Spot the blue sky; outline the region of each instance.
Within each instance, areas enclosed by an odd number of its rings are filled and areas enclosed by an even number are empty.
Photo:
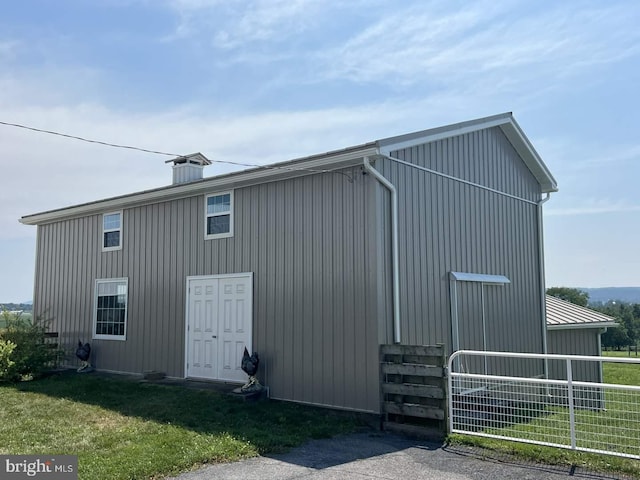
[[[0,17],[0,120],[112,142],[177,153],[202,152],[211,159],[263,164],[354,145],[390,136],[508,111],[514,115],[558,181],[560,189],[544,207],[547,286],[640,286],[640,127],[640,6],[634,1],[463,1],[167,0],[37,1],[7,2]],[[92,145],[0,125],[2,156],[0,224],[0,302],[29,300],[33,287],[35,228],[17,223],[23,215],[168,184],[172,175],[162,156]],[[206,176],[229,171],[229,166],[218,164],[208,168]]]

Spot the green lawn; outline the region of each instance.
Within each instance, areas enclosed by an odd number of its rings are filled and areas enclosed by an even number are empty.
[[[119,380],[91,375],[79,375],[74,372],[16,385],[0,384],[0,454],[77,454],[79,458],[79,477],[86,479],[113,479],[146,478],[175,474],[205,463],[233,461],[266,453],[286,450],[311,438],[320,438],[353,431],[359,427],[353,416],[328,410],[275,401],[246,403],[213,392]]]
[[[640,359],[640,355],[637,355],[635,351],[630,352],[627,350],[607,350],[602,352],[603,357],[604,356],[611,357],[617,357],[636,358]]]
[[[626,385],[640,385],[640,365],[637,365],[621,363],[605,362],[603,365],[603,375],[605,382],[610,383]],[[636,357],[636,352],[632,352],[630,357],[628,352],[616,351],[608,351],[603,352],[603,356],[610,357],[615,357],[635,359],[640,361],[640,357]]]
[[[625,444],[629,446],[629,453],[637,454],[640,443],[640,428],[632,427],[640,421],[640,400],[638,396],[614,390],[608,390],[605,396],[607,411],[576,410],[576,427],[582,440],[579,445],[585,447],[607,449],[596,442],[609,441],[613,444],[618,444],[622,434],[626,437]],[[575,465],[595,470],[622,472],[640,479],[640,461],[606,455],[592,454],[557,448],[464,435],[451,435],[449,440],[453,443],[473,444],[493,450],[517,455],[530,460],[547,463]],[[568,438],[568,408],[545,406],[545,414],[527,423],[515,424],[488,432],[497,435],[523,437],[546,442],[553,435],[564,435]],[[604,382],[627,385],[640,385],[640,365],[605,362],[603,366]],[[605,356],[628,357],[628,352],[605,352]],[[611,432],[610,438],[603,436],[603,432]],[[634,351],[631,358],[635,358]]]
[[[14,318],[19,318],[24,321],[29,322],[31,322],[33,317],[31,313],[27,312],[23,312],[16,317],[14,314],[1,314],[0,312],[0,329],[5,328],[6,326],[6,316],[4,315],[10,315]]]

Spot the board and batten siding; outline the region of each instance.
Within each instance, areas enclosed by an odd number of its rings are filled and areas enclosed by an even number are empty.
[[[543,323],[539,266],[540,258],[537,227],[538,210],[536,205],[428,172],[388,159],[377,159],[374,166],[396,186],[398,192],[399,224],[400,294],[402,344],[446,344],[448,353],[453,351],[449,271],[504,275],[512,282],[503,286],[484,286],[485,316],[487,323],[487,350],[543,352]],[[391,156],[412,164],[433,170],[534,202],[541,199],[541,187],[499,128],[492,128],[391,152]],[[480,285],[469,282],[458,282],[458,299],[460,330],[460,348],[481,348],[478,338],[481,333],[481,308]],[[388,206],[383,212],[385,229],[378,232],[380,244],[386,242],[390,226]],[[389,193],[380,187],[381,205],[389,205]],[[391,344],[393,337],[389,324],[385,330],[385,341]],[[380,306],[390,315],[390,302]]]
[[[156,369],[176,378],[184,375],[186,276],[253,272],[253,347],[261,355],[260,379],[269,386],[273,398],[374,412],[379,411],[378,346],[380,342],[378,326],[378,248],[376,241],[375,182],[358,167],[333,174],[319,174],[234,189],[234,237],[204,240],[204,195],[123,209],[123,249],[109,252],[101,252],[102,215],[94,215],[39,226],[35,303],[36,312],[45,313],[54,320],[51,328],[60,332],[60,343],[67,348],[71,360],[78,339],[92,342],[94,364],[98,369],[137,373]],[[95,279],[128,277],[128,317],[126,341],[92,339]]]

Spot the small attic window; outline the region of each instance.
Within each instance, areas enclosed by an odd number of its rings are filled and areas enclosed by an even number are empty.
[[[121,249],[122,245],[122,212],[111,212],[103,215],[103,224],[102,247],[103,251],[109,251]]]
[[[225,238],[233,235],[233,191],[205,196],[205,239]]]

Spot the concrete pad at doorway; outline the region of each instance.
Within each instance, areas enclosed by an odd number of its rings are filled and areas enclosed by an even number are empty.
[[[621,479],[626,477],[584,472],[565,466],[554,466],[520,462],[511,458],[488,456],[471,447],[446,447],[441,444],[409,439],[404,437],[372,431],[337,437],[332,439],[314,440],[287,453],[255,458],[233,463],[210,465],[175,478],[181,480],[225,479],[229,480],[302,479],[315,480],[356,479],[481,480],[512,479],[522,480],[545,479]]]

